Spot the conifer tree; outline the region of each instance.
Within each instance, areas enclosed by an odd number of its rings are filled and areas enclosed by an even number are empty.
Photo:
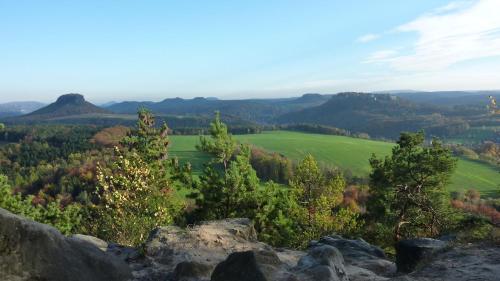
[[[370,177],[370,185],[372,197],[368,203],[368,211],[371,218],[376,221],[393,229],[393,234],[396,241],[405,238],[409,238],[417,236],[437,236],[442,229],[446,227],[446,219],[451,217],[449,213],[449,199],[445,189],[456,166],[456,159],[452,157],[451,152],[437,140],[433,140],[429,146],[424,146],[424,132],[416,133],[402,133],[390,156],[380,160],[374,156],[370,159],[372,170]]]

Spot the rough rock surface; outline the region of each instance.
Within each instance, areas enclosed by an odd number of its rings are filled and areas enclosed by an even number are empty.
[[[443,241],[429,238],[419,238],[417,239],[412,239],[399,241],[396,245],[396,259],[397,271],[405,273],[409,273],[413,271],[423,262],[439,251],[444,249],[448,243]]]
[[[168,278],[173,278],[172,273],[180,262],[193,262],[203,267],[210,268],[209,273],[211,273],[215,266],[227,258],[229,254],[236,252],[240,252],[252,250],[272,250],[272,247],[257,241],[256,233],[250,220],[246,219],[228,219],[226,220],[208,222],[185,229],[173,226],[159,228],[152,231],[145,245],[145,259],[139,262],[142,266],[133,265],[136,269],[134,275],[140,280],[151,280],[147,277],[152,275],[159,277]],[[198,277],[210,278],[210,274]]]
[[[53,281],[64,280],[110,280],[126,280],[131,278],[131,272],[127,264],[104,252],[87,240],[76,238],[68,238],[52,227],[20,217],[0,208],[0,280],[4,281],[15,280],[49,280]]]
[[[465,280],[486,281],[500,280],[500,246],[496,245],[475,244],[471,245],[454,247],[435,255],[423,266],[415,272],[408,276],[416,280],[443,281]]]
[[[327,245],[317,245],[308,250],[308,254],[300,259],[296,267],[291,270],[297,273],[297,280],[312,281],[350,281],[344,266],[344,260],[341,253],[334,247]]]
[[[130,263],[134,271],[133,273],[136,280],[145,281],[161,279],[166,280],[210,280],[210,278],[228,278],[224,272],[229,268],[228,264],[232,264],[237,270],[229,276],[235,276],[239,272],[245,272],[245,268],[234,266],[242,266],[247,260],[252,267],[252,272],[258,269],[262,271],[264,280],[344,280],[345,270],[342,255],[334,248],[329,246],[330,252],[323,250],[328,245],[320,245],[311,248],[308,252],[283,249],[276,249],[266,244],[257,241],[256,233],[250,220],[246,219],[228,219],[226,220],[206,222],[184,229],[177,227],[164,227],[154,230],[150,235],[145,245],[144,257],[140,259],[131,259]],[[319,279],[313,275],[326,276],[333,276],[329,279]],[[324,256],[318,255],[322,248]],[[217,265],[218,271],[214,271]],[[341,278],[337,278],[340,273]]]
[[[227,259],[217,265],[214,270],[211,276],[211,281],[269,281],[281,279],[282,269],[283,264],[278,257],[275,252],[262,250],[260,251],[254,251],[236,252],[229,255]]]
[[[360,274],[365,275],[370,274],[366,270],[367,270],[377,275],[384,276],[393,276],[396,271],[396,268],[394,263],[388,260],[382,249],[376,246],[372,245],[361,239],[352,240],[344,238],[340,236],[333,235],[321,238],[316,244],[324,244],[332,246],[338,249],[342,254],[345,261],[349,266],[348,271],[355,271]],[[365,270],[355,268],[358,267]]]
[[[171,281],[269,281],[432,281],[500,280],[500,246],[479,244],[441,247],[443,242],[426,239],[418,242],[412,241],[407,248],[399,247],[405,251],[404,259],[419,260],[416,270],[409,274],[396,272],[394,263],[388,260],[380,249],[360,239],[352,240],[333,235],[324,237],[311,243],[307,251],[296,251],[274,248],[257,241],[252,223],[246,219],[233,219],[209,222],[183,229],[176,227],[165,227],[154,230],[143,247],[137,249],[106,242],[94,237],[82,235],[63,236],[54,228],[27,220],[0,209],[0,280],[12,281],[23,280],[116,280],[154,281],[158,280]],[[412,250],[417,244],[419,249],[432,245],[432,254]]]

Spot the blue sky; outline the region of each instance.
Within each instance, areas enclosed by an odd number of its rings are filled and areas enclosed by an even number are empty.
[[[91,101],[102,102],[113,100],[160,100],[170,97],[216,96],[221,98],[276,97],[296,96],[308,92],[333,93],[343,91],[375,91],[401,89],[444,90],[500,89],[500,0],[445,1],[435,0],[403,1],[389,0],[365,1],[292,1],[255,0],[251,1],[117,1],[55,1],[0,0],[0,102],[19,100],[38,100],[48,102],[65,93],[74,92],[82,93]]]

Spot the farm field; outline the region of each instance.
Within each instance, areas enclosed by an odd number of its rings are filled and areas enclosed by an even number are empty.
[[[301,160],[308,152],[324,165],[336,166],[342,169],[348,169],[356,176],[367,176],[370,169],[368,160],[373,152],[379,157],[390,154],[393,143],[360,139],[340,136],[325,135],[283,131],[273,131],[260,134],[240,135],[234,137],[242,143],[252,144],[270,151],[278,152],[294,160]],[[478,162],[465,159],[459,159],[457,169],[452,178],[452,182],[449,187],[450,191],[475,188],[485,195],[494,195],[500,184],[500,175],[498,170],[493,166]],[[199,172],[208,158],[202,153],[196,151],[195,146],[198,142],[199,136],[171,136],[172,145],[170,151],[172,156],[177,156],[182,161],[187,161],[191,162],[195,171]]]

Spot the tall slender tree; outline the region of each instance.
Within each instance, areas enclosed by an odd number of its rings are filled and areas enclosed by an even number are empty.
[[[212,159],[206,164],[204,172],[200,177],[200,182],[191,196],[196,199],[198,219],[217,219],[240,216],[253,217],[257,204],[256,200],[257,196],[256,192],[259,185],[259,180],[256,175],[255,171],[250,164],[250,151],[248,147],[244,145],[237,146],[231,135],[227,130],[227,126],[221,122],[218,111],[210,127],[210,137],[200,136],[200,144],[196,147],[201,151],[208,153],[212,155]]]

